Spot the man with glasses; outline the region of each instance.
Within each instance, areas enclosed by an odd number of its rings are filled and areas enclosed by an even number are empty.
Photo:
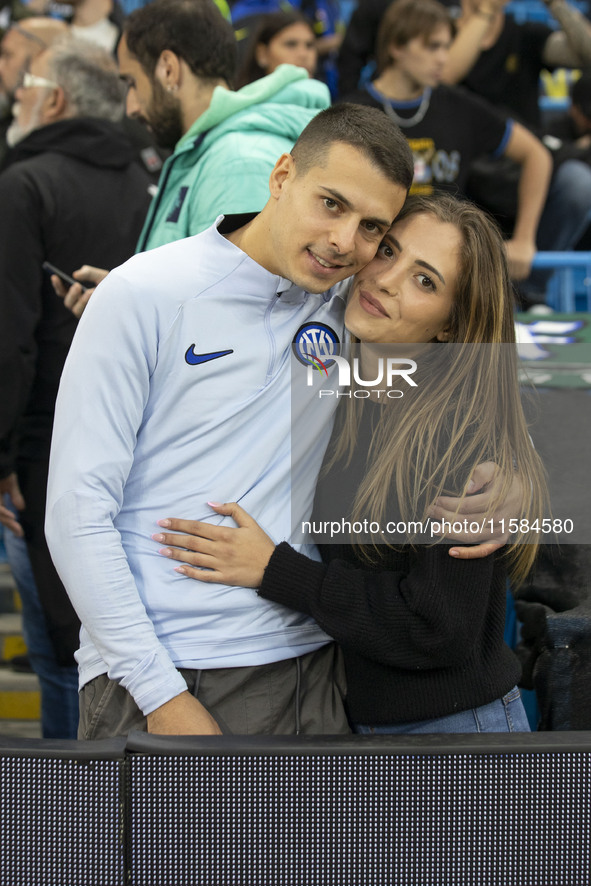
[[[0,507],[0,518],[13,537],[24,536],[41,604],[30,618],[24,610],[26,632],[35,639],[29,655],[41,682],[43,732],[45,737],[73,737],[77,720],[77,698],[73,654],[78,644],[78,621],[53,566],[43,533],[47,471],[55,398],[62,369],[76,326],[76,320],[55,294],[41,264],[46,260],[69,273],[89,254],[96,263],[119,264],[130,254],[139,234],[150,199],[148,188],[152,179],[136,157],[120,122],[123,112],[123,92],[114,60],[102,49],[68,37],[33,58],[14,94],[17,102],[8,137],[12,146],[5,169],[0,176],[0,445],[0,490],[5,502]]]
[[[13,147],[41,125],[43,107],[49,94],[38,90],[56,90],[60,87],[57,82],[28,72],[24,73],[21,86],[17,88],[17,94],[21,94],[17,109],[17,114],[7,131],[7,142],[9,147]]]
[[[62,21],[46,17],[36,16],[12,24],[1,39],[0,46],[0,166],[7,151],[6,132],[12,121],[12,108],[16,89],[22,81],[23,74],[35,57],[45,50],[54,42],[68,33],[68,26]]]

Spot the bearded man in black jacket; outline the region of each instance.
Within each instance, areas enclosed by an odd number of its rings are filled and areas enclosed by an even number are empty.
[[[140,164],[121,124],[124,97],[114,61],[104,50],[68,37],[34,58],[16,94],[15,118],[6,135],[12,149],[0,178],[0,486],[5,505],[0,505],[0,520],[8,530],[25,537],[56,668],[74,666],[73,654],[77,647],[79,623],[51,561],[43,532],[47,475],[54,407],[60,376],[78,321],[55,293],[42,265],[45,260],[69,273],[85,260],[102,267],[115,267],[132,254],[148,208],[151,176]],[[9,501],[18,513],[16,517],[6,505]]]

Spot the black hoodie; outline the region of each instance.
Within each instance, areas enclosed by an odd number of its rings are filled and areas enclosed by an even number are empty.
[[[149,205],[151,176],[136,158],[134,150],[119,124],[93,118],[62,120],[35,130],[9,153],[6,167],[0,176],[0,480],[15,471],[27,505],[20,515],[37,586],[46,616],[49,633],[61,664],[73,663],[72,655],[78,644],[78,621],[51,561],[43,531],[48,462],[54,409],[60,375],[78,322],[54,291],[41,265],[46,259],[69,274],[84,263],[112,269],[132,255]]]
[[[59,378],[77,322],[55,294],[41,263],[46,259],[69,274],[84,263],[112,269],[133,254],[149,203],[150,176],[135,159],[134,150],[119,125],[99,118],[68,119],[36,129],[8,153],[7,165],[0,178],[0,479],[15,469],[15,457],[39,457],[39,446],[48,447]]]

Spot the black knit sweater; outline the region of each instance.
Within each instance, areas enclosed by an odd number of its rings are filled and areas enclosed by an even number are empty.
[[[520,668],[516,657],[504,642],[506,572],[500,554],[466,562],[449,556],[450,544],[380,549],[385,552],[381,566],[372,567],[361,561],[355,548],[346,544],[321,546],[324,563],[313,561],[281,542],[266,568],[259,595],[312,616],[320,626],[343,647],[348,681],[347,703],[351,721],[366,725],[396,723],[435,718],[489,703],[509,692],[520,677]],[[336,466],[321,484],[333,499],[343,487],[345,474]],[[364,458],[369,448],[362,438],[358,449]]]
[[[322,551],[331,561],[318,563],[293,550],[286,542],[277,547],[267,567],[259,593],[266,598],[311,615],[325,631],[341,644],[345,655],[348,687],[347,704],[352,723],[385,724],[434,718],[488,703],[505,694],[517,681],[521,672],[516,658],[503,641],[505,614],[505,572],[494,556],[471,561],[453,559],[447,545],[389,554],[389,571],[371,570],[357,563],[353,549],[345,546],[326,546]]]

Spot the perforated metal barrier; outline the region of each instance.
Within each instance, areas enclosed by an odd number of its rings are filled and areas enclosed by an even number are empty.
[[[121,836],[123,775],[125,740],[85,744],[74,742],[46,742],[22,739],[12,748],[6,739],[0,745],[0,886],[117,886],[125,882]]]
[[[163,738],[133,734],[123,747],[101,742],[92,743],[92,755],[82,758],[72,750],[88,746],[65,742],[49,756],[11,753],[0,745],[0,883],[4,886],[64,886],[120,884],[139,886],[366,886],[587,886],[591,880],[591,734],[582,732],[523,735],[429,736],[336,739],[202,738]]]

